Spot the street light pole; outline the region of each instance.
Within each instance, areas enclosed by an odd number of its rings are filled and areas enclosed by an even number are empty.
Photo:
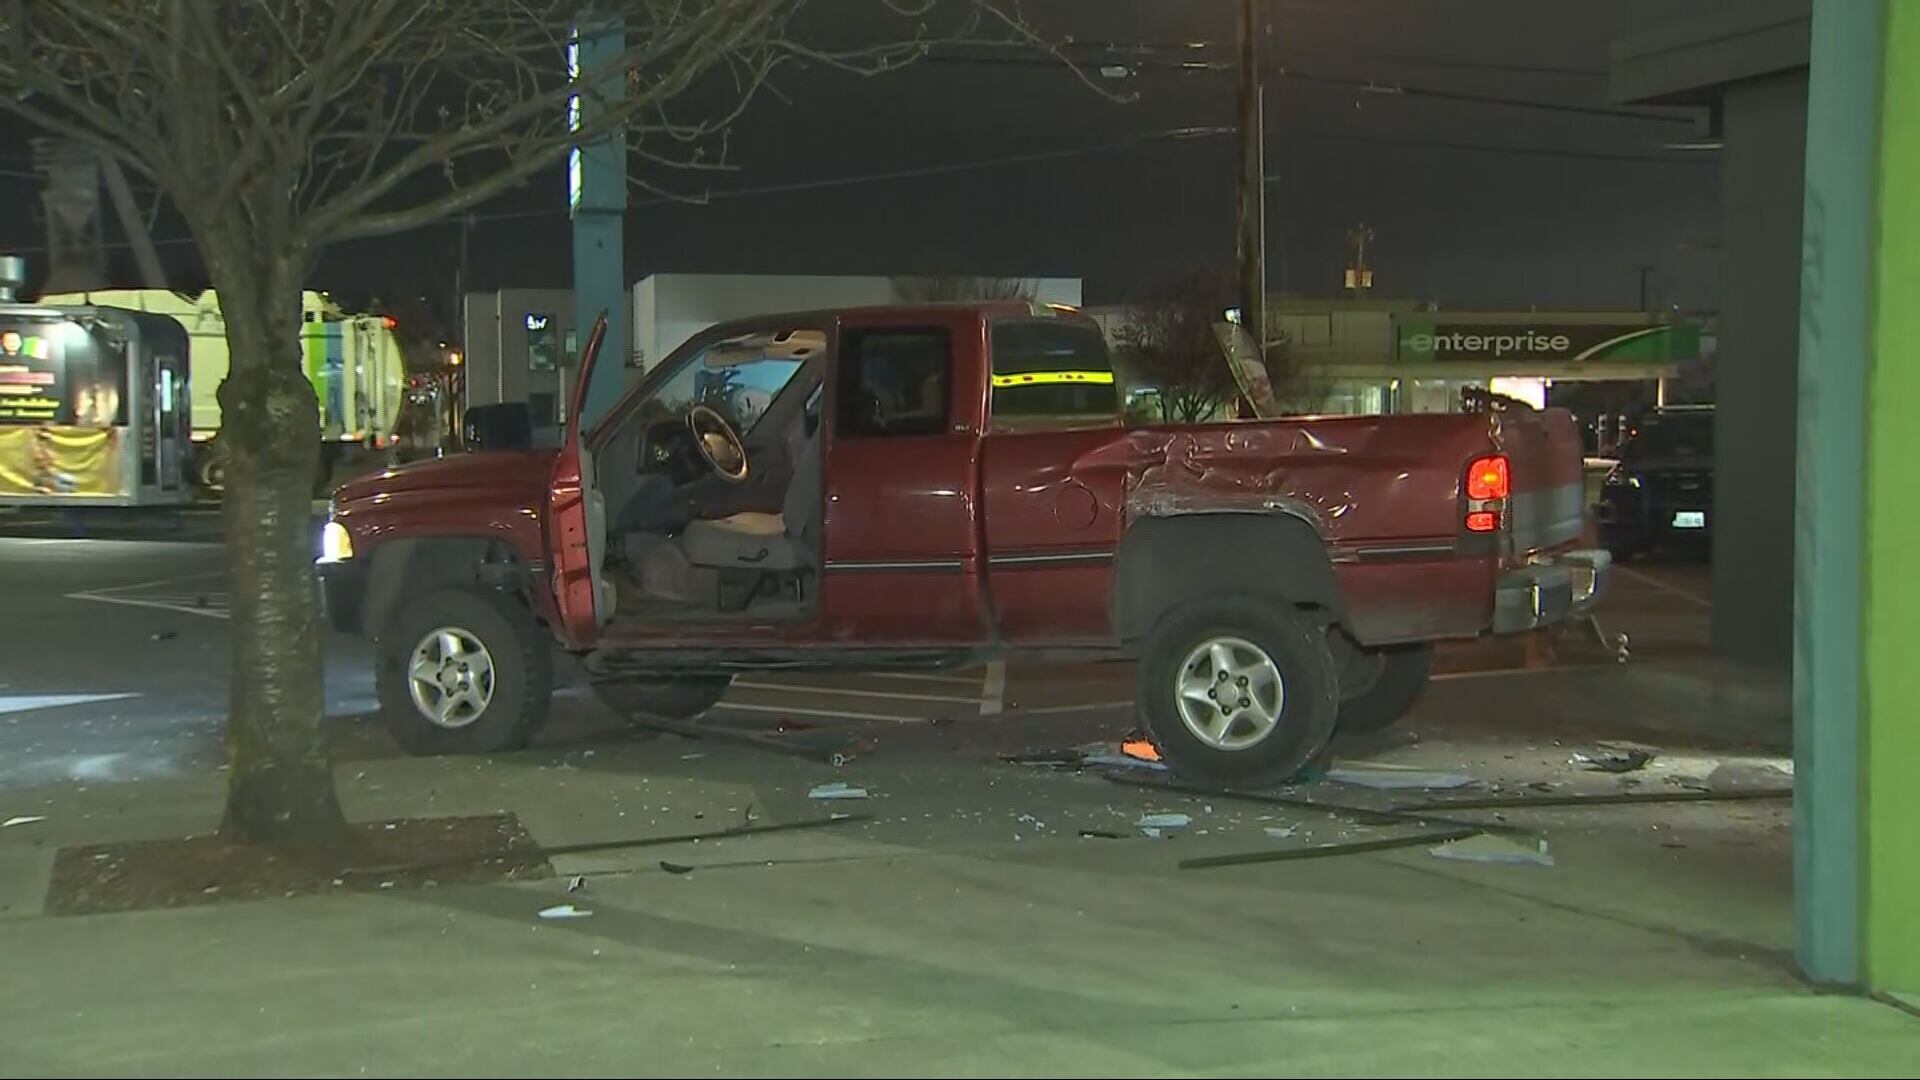
[[[1242,0],[1239,34],[1241,78],[1239,91],[1238,128],[1241,163],[1238,187],[1238,269],[1241,321],[1264,360],[1267,335],[1265,264],[1265,229],[1264,106],[1260,64],[1262,36],[1261,0]]]

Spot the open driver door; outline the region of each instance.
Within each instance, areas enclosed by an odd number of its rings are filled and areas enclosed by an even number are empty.
[[[615,591],[604,573],[607,537],[607,518],[604,497],[595,484],[594,462],[588,436],[599,418],[585,415],[589,400],[615,400],[618,395],[596,397],[590,393],[595,377],[622,378],[621,366],[597,364],[607,328],[607,316],[603,313],[596,320],[585,345],[568,413],[564,440],[556,457],[548,492],[547,539],[552,561],[552,580],[560,638],[571,645],[584,646],[592,643],[615,612]]]

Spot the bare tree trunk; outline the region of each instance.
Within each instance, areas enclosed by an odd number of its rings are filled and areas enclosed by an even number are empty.
[[[302,369],[298,341],[301,329],[298,276],[270,272],[250,282],[230,271],[255,261],[244,256],[231,262],[214,258],[214,280],[220,293],[233,365],[218,392],[228,459],[224,503],[231,594],[232,674],[227,734],[230,774],[222,832],[230,838],[288,848],[325,848],[343,842],[347,830],[336,796],[329,748],[325,739],[321,641],[311,519],[312,486],[319,459],[318,402]]]

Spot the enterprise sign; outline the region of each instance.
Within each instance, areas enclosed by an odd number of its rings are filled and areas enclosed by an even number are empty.
[[[1698,328],[1689,324],[1663,324],[1636,326],[1613,324],[1471,324],[1403,322],[1398,326],[1398,353],[1401,361],[1598,362],[1636,361],[1654,363],[1667,363],[1698,356]]]

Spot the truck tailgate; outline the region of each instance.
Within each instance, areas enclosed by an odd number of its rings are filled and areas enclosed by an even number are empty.
[[[1587,513],[1581,441],[1574,417],[1563,408],[1538,411],[1518,410],[1495,412],[1492,437],[1497,449],[1508,456],[1512,489],[1511,532],[1514,554],[1525,555],[1574,543],[1583,535]]]

